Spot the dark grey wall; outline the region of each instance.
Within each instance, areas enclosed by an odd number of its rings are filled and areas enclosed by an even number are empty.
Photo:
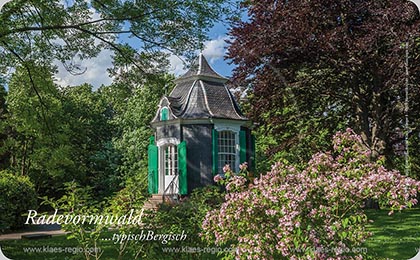
[[[173,125],[167,124],[169,125],[158,126],[156,130],[156,139],[158,140],[162,138],[168,138],[172,137],[174,138],[181,139],[180,133],[181,134],[179,125]]]
[[[187,149],[187,173],[188,193],[191,193],[193,189],[213,184],[212,163],[212,130],[214,126],[211,124],[193,124],[179,125],[177,124],[173,125],[167,124],[156,128],[156,140],[173,137],[181,141],[186,141]],[[251,167],[250,156],[251,158],[251,131],[245,127],[241,127],[241,130],[246,130],[247,148],[247,154],[246,159]]]
[[[186,141],[187,147],[187,157],[188,163],[187,168],[188,190],[189,194],[194,188],[213,184],[212,167],[212,131],[213,125],[209,124],[204,125],[182,125],[182,140]]]

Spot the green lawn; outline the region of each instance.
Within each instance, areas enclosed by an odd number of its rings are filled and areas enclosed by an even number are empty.
[[[416,248],[420,248],[420,208],[415,208],[396,213],[388,217],[388,210],[368,210],[368,217],[375,221],[369,225],[368,228],[374,235],[362,246],[367,248],[368,255],[370,259],[408,259],[412,257],[416,254]],[[79,254],[65,253],[34,252],[30,253],[24,251],[24,248],[42,248],[47,247],[51,248],[58,247],[77,248],[78,246],[75,240],[69,240],[64,236],[56,236],[50,239],[30,240],[20,240],[0,241],[1,248],[5,255],[13,260],[24,260],[28,259],[33,260],[55,259],[59,260],[72,259],[84,259],[83,255]],[[117,252],[116,248],[111,241],[101,241],[101,248],[104,252],[102,259],[117,259]],[[110,237],[112,233],[108,232],[105,236]]]
[[[28,259],[33,260],[56,260],[74,260],[85,259],[81,253],[77,253],[77,250],[80,250],[75,239],[67,239],[65,235],[59,235],[51,238],[32,240],[18,240],[0,241],[0,245],[4,255],[13,260],[24,260]],[[101,249],[105,252],[101,258],[102,259],[117,259],[117,252],[116,248],[111,241],[101,241]],[[67,252],[58,253],[58,252],[51,253],[52,250],[60,250],[59,248],[63,248],[61,250],[66,250]],[[25,250],[40,250],[40,252],[25,252]]]
[[[420,208],[413,208],[401,212],[397,212],[390,216],[387,215],[388,211],[384,210],[372,210],[368,211],[368,218],[375,221],[368,226],[368,229],[373,232],[373,236],[367,240],[364,246],[368,248],[368,255],[375,259],[408,259],[413,257],[417,253],[416,248],[420,248]]]

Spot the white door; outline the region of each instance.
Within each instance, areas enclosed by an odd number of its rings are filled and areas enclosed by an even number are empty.
[[[179,190],[178,169],[178,160],[177,147],[174,145],[170,145],[165,148],[164,149],[164,165],[163,169],[164,177],[164,194],[178,194]]]

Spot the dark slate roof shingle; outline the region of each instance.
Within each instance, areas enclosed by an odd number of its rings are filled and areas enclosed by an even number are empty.
[[[221,76],[212,69],[202,54],[200,54],[193,66],[187,73],[177,79],[175,87],[167,98],[170,104],[171,111],[176,118],[193,119],[199,119],[214,118],[221,119],[244,120],[248,120],[241,112],[232,94],[225,85],[227,79]],[[158,115],[153,121],[158,121]]]

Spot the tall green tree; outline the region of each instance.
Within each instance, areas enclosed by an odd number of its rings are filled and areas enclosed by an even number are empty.
[[[123,92],[130,95],[123,99],[124,104],[116,107],[117,113],[114,118],[113,123],[119,131],[114,139],[114,145],[121,154],[121,163],[119,167],[120,173],[126,177],[134,176],[139,174],[146,178],[147,166],[147,147],[150,137],[153,133],[150,123],[156,114],[158,102],[164,94],[173,88],[173,76],[167,75],[159,75],[138,85],[134,86],[126,81],[119,81],[110,87],[99,89],[103,92],[108,92],[108,95],[116,91],[121,94],[123,86],[127,89]],[[132,77],[128,77],[128,80],[131,81]]]
[[[7,168],[9,161],[9,152],[8,152],[6,143],[7,141],[7,134],[9,129],[6,123],[7,110],[6,99],[7,93],[2,83],[0,81],[0,170],[3,170]]]
[[[29,175],[38,189],[42,189],[41,194],[50,191],[57,184],[77,177],[66,174],[68,170],[75,167],[74,163],[71,159],[72,150],[69,144],[69,129],[63,116],[63,109],[58,90],[54,83],[48,68],[36,66],[32,66],[31,70],[36,72],[32,78],[28,76],[27,72],[24,68],[19,67],[12,77],[9,85],[9,91],[7,97],[8,111],[7,124],[11,129],[8,138],[8,150],[11,156],[10,161],[10,167],[21,175]],[[35,90],[30,87],[33,82],[39,87]]]
[[[403,129],[405,87],[406,77],[412,84],[410,94],[409,117],[413,119],[418,118],[420,106],[420,88],[418,88],[420,63],[418,45],[413,42],[420,37],[419,28],[420,22],[417,8],[412,2],[400,0],[362,1],[345,0],[335,1],[277,1],[267,0],[265,1],[247,1],[249,20],[237,23],[230,33],[232,38],[228,56],[238,65],[234,72],[234,83],[251,88],[250,100],[251,104],[250,115],[270,137],[264,144],[274,154],[280,150],[285,151],[292,150],[298,146],[314,151],[316,147],[325,149],[327,138],[341,125],[350,126],[361,135],[366,146],[373,150],[373,157],[384,155],[390,160],[396,155],[394,147],[403,141],[398,133]],[[405,72],[406,60],[405,43],[410,42],[408,66],[409,76]],[[411,125],[411,138],[418,134],[420,130],[417,125]],[[308,157],[312,152],[301,152],[297,154]]]
[[[69,144],[72,148],[72,160],[75,165],[74,172],[69,172],[70,175],[82,175],[84,179],[80,180],[80,184],[93,187],[96,195],[108,195],[117,189],[120,179],[116,172],[120,157],[114,147],[112,140],[116,133],[111,122],[113,117],[110,106],[104,97],[101,93],[92,91],[92,85],[85,84],[78,86],[65,88],[61,91],[63,107],[63,115],[69,128]]]
[[[26,70],[19,67],[10,82],[7,99],[9,111],[5,123],[9,130],[6,141],[6,150],[10,155],[10,166],[14,171],[31,177],[40,195],[55,195],[63,186],[65,182],[75,181],[84,186],[91,186],[94,190],[96,196],[106,196],[117,190],[122,178],[118,178],[117,170],[120,156],[113,145],[113,138],[116,133],[111,124],[112,116],[109,105],[104,97],[98,92],[92,91],[92,86],[86,84],[74,87],[69,87],[59,90],[54,83],[48,68],[34,67],[30,70],[39,72],[32,79],[38,87],[36,92],[30,87],[31,81]]]

